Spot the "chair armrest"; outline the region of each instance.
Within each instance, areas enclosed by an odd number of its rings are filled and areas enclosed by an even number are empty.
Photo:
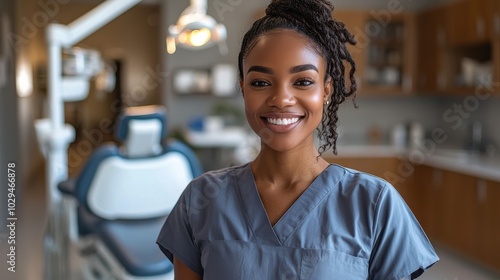
[[[74,179],[68,179],[70,180],[66,180],[59,183],[58,186],[59,191],[65,195],[69,195],[75,197],[76,197],[75,189],[76,187],[76,183]]]

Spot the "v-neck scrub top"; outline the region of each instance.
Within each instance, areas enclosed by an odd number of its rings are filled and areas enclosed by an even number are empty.
[[[409,279],[420,274],[438,260],[436,253],[411,211],[397,192],[389,183],[375,176],[331,164],[316,178],[273,227],[270,223],[258,192],[250,164],[243,165],[206,173],[192,181],[185,190],[166,221],[157,240],[160,248],[172,262],[174,256],[206,280],[338,279],[342,280],[357,279]]]

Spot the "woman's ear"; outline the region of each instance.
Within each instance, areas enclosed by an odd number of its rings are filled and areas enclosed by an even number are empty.
[[[329,76],[328,76],[325,81],[324,90],[324,102],[328,101],[330,97],[330,95],[332,91],[333,85],[333,81],[331,77]]]
[[[243,81],[242,79],[239,80],[240,88],[241,92],[244,97]]]

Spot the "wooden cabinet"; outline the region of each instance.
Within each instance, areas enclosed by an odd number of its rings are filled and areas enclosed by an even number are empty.
[[[477,262],[500,272],[500,183],[458,173],[426,166],[418,166],[415,170],[412,194],[416,203],[412,209],[427,235],[433,241]]]
[[[448,31],[450,35],[450,45],[457,46],[472,44],[483,43],[490,39],[492,34],[492,23],[491,10],[493,3],[489,0],[461,0],[450,5],[449,9],[448,18],[449,22],[448,27]]]
[[[491,4],[491,27],[493,55],[494,74],[493,76],[495,82],[500,81],[500,1],[496,0],[489,0]],[[493,89],[496,94],[500,93],[500,84],[494,82]]]
[[[417,202],[414,207],[414,213],[419,222],[426,233],[431,240],[443,240],[443,230],[444,213],[441,209],[443,199],[445,195],[442,187],[443,175],[442,171],[440,170],[425,166],[416,166],[414,173],[414,180],[412,193],[414,197],[413,200]]]
[[[476,178],[458,173],[447,171],[443,171],[442,194],[443,201],[440,207],[443,215],[442,223],[440,226],[442,231],[440,242],[466,256],[476,259],[478,256],[478,251],[480,236],[478,229],[480,219],[482,218],[479,214],[479,208],[478,191],[476,182]]]
[[[416,16],[409,13],[392,14],[387,11],[387,15],[382,16],[372,12],[339,10],[335,10],[333,16],[345,23],[346,27],[355,37],[357,45],[349,48],[357,65],[357,81],[360,95],[396,95],[412,93],[415,88],[416,64]]]
[[[490,14],[491,20],[489,21],[491,25],[491,34],[493,38],[499,38],[500,36],[500,1],[496,0],[489,0],[489,6],[491,10]]]
[[[355,76],[358,84],[358,94],[362,96],[373,95],[380,96],[409,94],[413,93],[438,95],[471,95],[480,92],[500,93],[500,87],[500,65],[500,0],[457,0],[416,13],[392,13],[388,11],[342,10],[335,10],[333,15],[345,24],[357,41],[357,45],[348,47],[356,63],[357,69]]]
[[[446,30],[446,16],[447,10],[444,6],[425,11],[418,15],[417,20],[417,51],[418,55],[417,68],[417,90],[423,94],[432,94],[443,91],[446,86],[446,82],[443,71],[445,48],[448,40]]]
[[[479,231],[480,235],[479,242],[479,259],[488,266],[500,272],[500,182],[496,182],[484,180],[481,180],[479,184],[481,191],[480,215],[481,217],[479,225]]]
[[[375,16],[369,17],[367,23],[367,30],[374,30],[369,33],[370,37],[370,42],[367,47],[367,54],[363,84],[364,88],[367,92],[402,93],[411,93],[414,89],[414,82],[416,71],[416,45],[415,29],[416,23],[415,16],[411,14],[405,14],[401,15],[392,15],[390,21],[386,22],[382,22]],[[376,30],[382,30],[377,33]]]
[[[475,94],[480,86],[482,92],[486,91],[497,92],[491,85],[500,78],[500,42],[495,36],[496,29],[500,32],[500,20],[498,20],[498,28],[495,27],[496,22],[494,14],[495,7],[500,5],[497,0],[462,0],[418,13],[418,42],[417,89],[424,94],[437,94],[468,95]]]

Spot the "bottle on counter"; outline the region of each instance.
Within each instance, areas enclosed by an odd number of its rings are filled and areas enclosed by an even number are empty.
[[[411,122],[409,125],[409,147],[412,148],[420,147],[424,140],[425,134],[425,132],[423,126],[418,122]]]
[[[405,125],[403,124],[398,124],[392,128],[390,137],[391,141],[391,145],[396,146],[394,147],[402,148],[406,147],[407,143],[407,129]]]

